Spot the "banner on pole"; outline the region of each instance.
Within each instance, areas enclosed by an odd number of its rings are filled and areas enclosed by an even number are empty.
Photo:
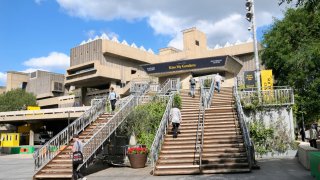
[[[272,70],[261,70],[261,78],[262,90],[273,90],[273,83]]]
[[[255,72],[253,71],[245,71],[244,74],[245,87],[247,88],[250,87],[254,87],[255,85]]]

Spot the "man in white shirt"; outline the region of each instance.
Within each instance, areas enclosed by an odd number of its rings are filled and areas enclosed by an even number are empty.
[[[117,95],[114,91],[114,88],[112,87],[111,86],[109,94],[109,98],[112,110],[112,112],[113,114],[115,110],[115,106],[117,99]]]
[[[220,85],[221,87],[222,76],[219,75],[219,73],[217,73],[214,78],[215,82],[216,86],[215,84],[215,90],[216,88],[219,94],[220,92]]]
[[[173,138],[177,138],[178,130],[179,127],[182,119],[181,118],[181,113],[180,111],[176,106],[175,104],[174,107],[171,109],[170,114],[170,118],[172,123],[173,129],[172,127],[173,134]]]

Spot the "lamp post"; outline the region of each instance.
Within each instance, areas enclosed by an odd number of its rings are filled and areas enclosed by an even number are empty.
[[[249,25],[248,30],[253,32],[253,39],[254,55],[256,70],[255,74],[256,78],[256,82],[258,90],[259,93],[261,90],[260,73],[260,65],[259,61],[258,48],[256,30],[255,17],[254,4],[254,0],[246,0],[245,6],[246,6],[247,13],[246,14],[246,18],[250,23],[250,27]]]

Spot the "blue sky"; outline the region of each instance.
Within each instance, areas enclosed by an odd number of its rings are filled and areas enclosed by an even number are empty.
[[[248,23],[244,18],[244,1],[235,2],[231,0],[226,0],[224,5],[217,1],[213,1],[205,0],[201,3],[186,3],[185,7],[180,4],[187,1],[177,0],[156,2],[148,0],[138,0],[134,1],[126,0],[119,1],[115,0],[93,0],[89,1],[73,0],[2,0],[0,4],[0,20],[1,24],[0,33],[0,85],[5,85],[5,72],[10,70],[29,72],[36,69],[40,69],[63,73],[68,65],[68,58],[70,49],[80,44],[82,41],[104,33],[111,37],[116,36],[120,41],[125,40],[130,44],[134,42],[139,46],[143,45],[146,49],[150,48],[156,52],[162,47],[173,46],[181,49],[181,30],[194,26],[208,34],[208,44],[212,47],[217,44],[223,45],[228,42],[233,43],[237,40],[244,41],[249,38],[250,34],[247,30]],[[256,7],[262,15],[257,14],[258,28],[258,35],[261,39],[263,29],[272,23],[272,17],[281,17],[281,10],[277,5],[257,0]],[[222,12],[221,7],[226,7]],[[208,5],[213,5],[209,9]]]

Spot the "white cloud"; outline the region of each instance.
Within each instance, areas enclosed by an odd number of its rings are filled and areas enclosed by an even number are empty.
[[[248,38],[251,34],[246,30],[249,24],[245,19],[245,1],[224,0],[224,1],[203,0],[198,2],[181,0],[163,0],[159,1],[141,0],[106,0],[102,1],[98,0],[83,1],[79,0],[56,0],[61,8],[66,11],[69,15],[79,17],[88,20],[88,19],[109,21],[117,19],[123,19],[129,21],[135,21],[145,18],[155,34],[170,35],[172,38],[168,45],[176,45],[180,46],[177,41],[181,39],[181,30],[192,27],[196,27],[208,34],[208,44],[213,45],[217,43],[226,43],[225,41],[235,42],[237,39],[243,40]],[[270,25],[273,17],[282,18],[282,10],[286,8],[285,6],[279,7],[277,1],[256,0],[255,8],[258,26]]]
[[[50,52],[48,56],[33,58],[32,58],[28,60],[23,63],[25,66],[29,67],[29,71],[31,69],[37,70],[35,69],[41,69],[50,71],[59,70],[64,70],[69,67],[70,61],[70,60],[69,56],[63,53],[55,52]]]
[[[7,80],[7,74],[5,73],[0,72],[0,85],[5,85]]]

